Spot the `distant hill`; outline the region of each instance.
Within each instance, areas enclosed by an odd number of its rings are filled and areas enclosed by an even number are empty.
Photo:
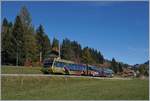
[[[149,65],[149,59],[148,61],[143,64],[145,64]]]
[[[149,68],[149,60],[141,64],[137,64],[133,65],[133,68],[138,68],[142,65],[143,65],[147,68]]]

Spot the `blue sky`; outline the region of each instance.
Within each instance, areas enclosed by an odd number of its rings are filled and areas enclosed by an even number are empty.
[[[148,60],[148,56],[149,50],[148,51],[149,34],[148,17],[149,19],[148,2],[136,2],[138,1],[133,2],[129,1],[130,2],[121,1],[123,2],[107,2],[98,1],[94,2],[93,1],[87,2],[72,2],[74,1],[68,2],[52,2],[48,1],[42,2],[29,1],[23,2],[10,2],[12,1],[6,2],[7,1],[1,3],[2,13],[2,21],[5,16],[9,21],[14,21],[17,14],[19,13],[21,6],[26,5],[32,17],[32,22],[35,28],[36,28],[41,24],[44,26],[45,32],[49,37],[52,41],[53,37],[57,37],[58,39],[62,41],[62,39],[67,38],[78,41],[83,47],[88,46],[95,49],[100,50],[106,59],[111,59],[114,57],[117,61],[121,61],[125,63],[131,64],[142,63]]]

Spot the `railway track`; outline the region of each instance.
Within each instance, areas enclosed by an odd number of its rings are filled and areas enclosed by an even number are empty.
[[[42,74],[1,74],[1,77],[10,77],[11,76],[16,77],[20,76],[25,77],[25,76],[28,77],[40,77],[38,76],[43,77],[59,77],[72,78],[87,78],[92,79],[90,78],[95,79],[104,79],[117,80],[132,80],[132,78],[128,78],[114,77],[110,78],[106,77],[98,77],[86,76],[82,76],[68,75],[58,75],[50,74],[46,75]]]

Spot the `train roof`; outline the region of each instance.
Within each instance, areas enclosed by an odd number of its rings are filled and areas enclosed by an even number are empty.
[[[69,63],[71,63],[76,64],[72,61],[66,60],[58,58],[56,58],[55,61],[64,62]]]
[[[86,64],[82,64],[76,63],[72,61],[67,60],[58,58],[55,58],[55,61],[63,62],[73,64],[77,64],[86,66]],[[93,65],[89,65],[87,66],[91,66]]]

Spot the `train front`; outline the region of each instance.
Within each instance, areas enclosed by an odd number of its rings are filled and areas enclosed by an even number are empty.
[[[50,58],[46,59],[43,61],[43,67],[41,71],[45,74],[48,74],[53,73],[52,67],[53,65],[54,59]]]
[[[54,62],[55,59],[59,57],[59,55],[58,51],[54,50],[53,50],[49,52],[47,56],[44,60],[43,63],[43,67],[41,71],[45,74],[53,73],[53,69],[52,69]]]

